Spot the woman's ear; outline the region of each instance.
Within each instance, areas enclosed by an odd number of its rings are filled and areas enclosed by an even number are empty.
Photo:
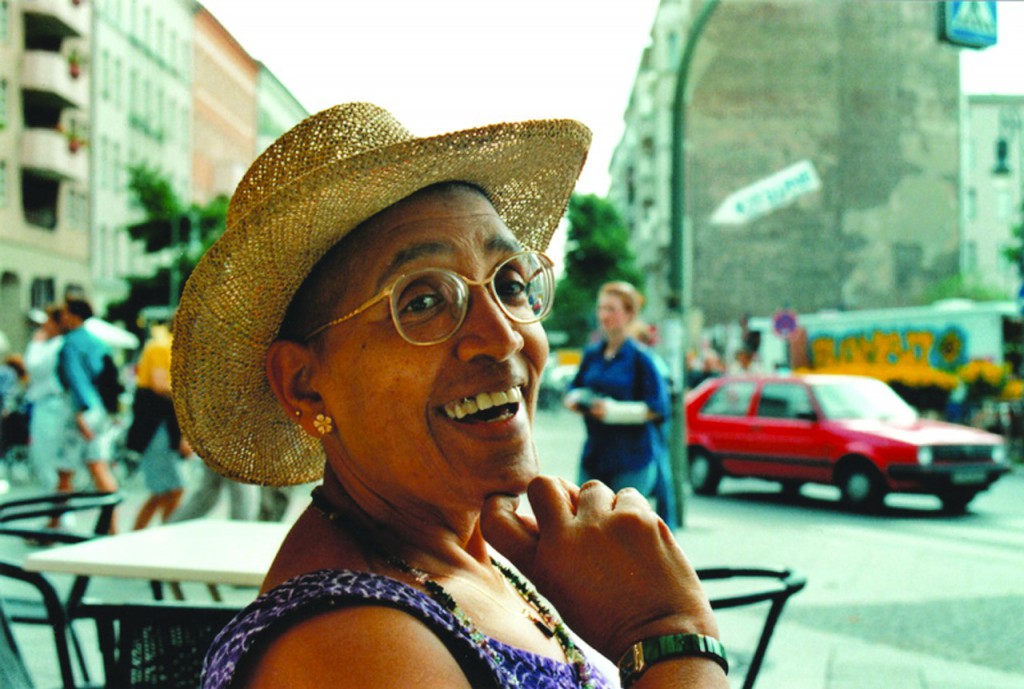
[[[311,420],[317,412],[322,412],[323,403],[319,394],[311,384],[313,369],[313,353],[308,346],[293,341],[277,340],[269,346],[265,361],[265,369],[270,386],[279,402],[291,418],[301,425],[309,434],[320,437],[302,422]]]

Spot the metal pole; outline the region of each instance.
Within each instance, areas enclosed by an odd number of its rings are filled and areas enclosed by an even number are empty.
[[[680,526],[685,527],[689,472],[685,435],[686,431],[683,396],[685,388],[686,367],[685,363],[686,347],[685,316],[691,297],[685,286],[686,275],[685,224],[685,134],[688,76],[698,40],[712,14],[718,5],[720,0],[705,0],[689,31],[677,73],[672,116],[671,221],[669,278],[670,287],[668,328],[666,332],[682,339],[671,345],[677,352],[673,364],[674,388],[672,398],[671,437],[670,447]]]

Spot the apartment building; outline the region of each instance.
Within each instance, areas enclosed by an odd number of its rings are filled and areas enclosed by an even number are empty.
[[[685,113],[685,198],[688,296],[693,311],[703,312],[705,323],[735,322],[746,314],[768,315],[785,306],[803,312],[834,308],[886,307],[913,303],[932,285],[959,272],[960,218],[959,64],[957,48],[937,42],[935,3],[816,2],[809,0],[721,0],[711,15],[693,53]],[[683,46],[704,0],[662,0],[625,116],[626,130],[612,160],[610,197],[626,215],[647,282],[653,320],[667,300],[673,98]],[[727,198],[796,165],[813,171],[820,185],[765,213],[749,215],[744,223],[717,219]]]
[[[129,237],[123,228],[142,219],[142,215],[127,187],[130,167],[145,166],[161,172],[181,200],[190,199],[192,190],[194,44],[196,7],[194,0],[93,0],[93,33],[92,80],[93,84],[91,218],[92,298],[101,313],[109,303],[123,299],[127,293],[126,275],[153,273],[161,258],[147,255]]]
[[[88,202],[90,175],[88,157],[90,134],[90,72],[87,58],[91,43],[91,6],[74,0],[0,0],[0,328],[15,349],[23,347],[27,337],[26,313],[30,307],[46,305],[67,288],[88,288],[91,284]]]
[[[1021,211],[1024,200],[1024,177],[1022,166],[1024,162],[1024,96],[1012,95],[968,95],[963,98],[962,137],[960,273],[968,280],[1000,290],[1008,297],[1016,297],[1021,287],[1021,267],[1005,258],[1005,249],[1012,245],[1019,246],[1021,240],[1012,236],[1012,228],[1022,222]]]

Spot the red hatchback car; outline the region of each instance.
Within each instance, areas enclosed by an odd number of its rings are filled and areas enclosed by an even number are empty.
[[[804,482],[836,485],[846,506],[863,511],[879,508],[888,492],[936,494],[947,511],[963,512],[974,497],[1008,471],[1005,446],[1001,436],[965,426],[924,419],[884,382],[866,377],[838,375],[795,375],[787,376],[725,376],[707,380],[686,396],[686,416],[691,482],[697,494],[714,495],[723,476],[750,477],[779,481],[785,490],[797,492]]]

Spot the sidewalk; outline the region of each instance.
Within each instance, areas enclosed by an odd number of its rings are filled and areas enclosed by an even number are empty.
[[[821,583],[810,578],[806,588],[792,597],[780,617],[755,684],[758,689],[1019,689],[1024,686],[1024,676],[982,666],[898,648],[889,644],[877,643],[799,623],[793,613],[803,600],[813,599]],[[731,686],[739,689],[768,612],[768,604],[756,606],[719,611],[717,615],[722,636],[727,645],[735,671],[731,675]],[[740,542],[730,537],[730,526],[697,519],[680,535],[695,552],[706,550],[697,541],[712,542],[722,562],[732,561],[729,544]],[[996,633],[982,626],[977,630],[981,635]]]

